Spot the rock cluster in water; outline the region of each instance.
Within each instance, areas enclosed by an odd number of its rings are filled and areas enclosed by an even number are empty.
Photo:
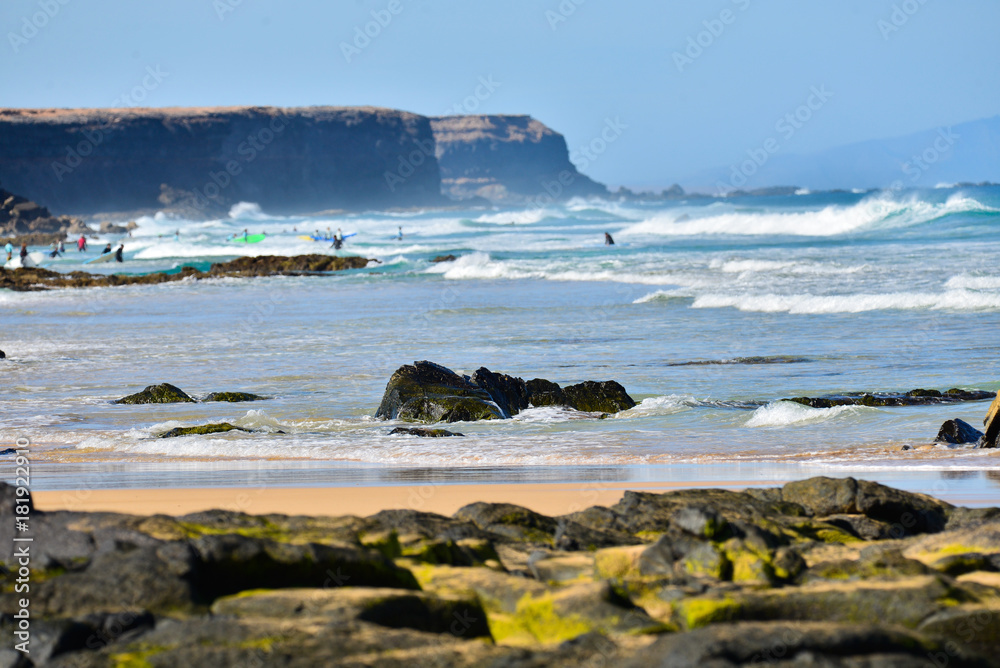
[[[964,509],[935,499],[855,479],[814,478],[771,489],[678,491],[662,494],[627,492],[617,504],[551,517],[511,504],[473,503],[449,517],[411,509],[386,511],[365,518],[261,516],[218,510],[179,517],[32,511],[31,661],[36,665],[95,666],[593,666],[754,666],[765,665],[890,668],[906,666],[991,667],[1000,655],[1000,508]],[[10,573],[0,595],[0,633],[10,638],[22,595],[13,591],[14,488],[0,483],[0,558]],[[2,665],[31,666],[7,644],[0,651]]]
[[[148,386],[139,392],[114,401],[111,403],[132,405],[145,404],[170,403],[196,403],[196,400],[179,388],[169,383],[162,383]],[[243,402],[265,400],[269,397],[243,392],[214,392],[205,396],[201,402]]]
[[[837,406],[856,405],[872,407],[905,406],[937,404],[984,400],[992,397],[994,393],[981,390],[963,390],[956,387],[943,392],[936,390],[917,389],[904,393],[866,393],[835,395],[824,397],[798,397],[785,400],[817,408],[828,408]]]
[[[21,268],[14,270],[0,269],[0,287],[16,291],[36,291],[61,288],[103,287],[142,284],[156,284],[190,279],[194,280],[206,278],[315,275],[344,270],[365,268],[373,260],[352,256],[341,257],[317,254],[289,257],[279,256],[243,257],[231,261],[212,264],[208,272],[186,266],[173,273],[158,272],[134,275],[124,274],[103,275],[77,271],[65,273],[57,272],[41,268]]]
[[[614,413],[634,407],[636,403],[616,381],[594,382],[590,381],[561,388],[558,384],[542,379],[528,380],[496,373],[482,367],[469,376],[461,376],[449,369],[429,361],[418,361],[411,365],[404,365],[395,371],[389,381],[375,417],[418,422],[446,422],[506,419],[531,406],[563,406],[586,412]]]
[[[79,219],[66,216],[53,216],[47,208],[33,201],[0,188],[0,245],[9,241],[14,244],[45,245],[65,238],[68,231],[81,232],[90,232]]]

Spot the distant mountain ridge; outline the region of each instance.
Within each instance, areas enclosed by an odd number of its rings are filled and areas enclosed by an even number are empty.
[[[990,118],[977,120],[886,139],[863,141],[808,154],[774,153],[763,160],[760,152],[750,149],[737,163],[700,172],[681,182],[686,188],[716,194],[735,189],[749,189],[775,185],[793,184],[813,190],[848,188],[932,187],[944,183],[1000,181],[1000,115]]]

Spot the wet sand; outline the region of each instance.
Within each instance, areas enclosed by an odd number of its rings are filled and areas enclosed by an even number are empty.
[[[316,487],[247,489],[225,488],[112,489],[39,491],[32,493],[36,508],[43,510],[102,511],[148,515],[155,514],[179,515],[212,509],[226,509],[254,514],[319,515],[333,516],[350,515],[365,516],[389,509],[409,509],[450,515],[463,506],[479,501],[517,504],[551,516],[566,514],[596,505],[610,506],[620,500],[626,490],[645,491],[660,493],[674,489],[691,488],[691,483],[668,483],[635,485],[612,483],[522,484]],[[736,489],[769,484],[761,481],[746,482],[706,482],[696,486]]]

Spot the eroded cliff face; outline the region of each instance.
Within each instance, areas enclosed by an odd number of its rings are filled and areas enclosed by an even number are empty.
[[[81,214],[159,209],[178,210],[190,215],[213,216],[239,201],[257,202],[266,212],[278,214],[305,213],[334,209],[350,210],[439,205],[448,201],[441,195],[440,176],[429,118],[390,109],[318,107],[306,108],[242,107],[214,108],[55,110],[0,110],[0,182],[7,189],[48,206],[52,211]]]
[[[502,203],[539,204],[571,197],[608,195],[606,187],[581,174],[570,161],[564,137],[530,116],[512,115],[493,116],[491,115],[438,117],[430,119],[437,145],[437,155],[441,170],[443,191],[452,198],[461,199],[477,196]]]
[[[319,107],[301,108],[235,107],[207,108],[51,110],[0,109],[0,183],[5,189],[49,207],[54,212],[81,215],[171,211],[196,219],[224,215],[237,201],[255,202],[271,214],[300,214],[324,211],[432,207],[478,197],[505,204],[539,204],[580,196],[608,194],[606,188],[578,172],[569,159],[564,137],[529,116],[461,116],[433,118],[391,109]]]

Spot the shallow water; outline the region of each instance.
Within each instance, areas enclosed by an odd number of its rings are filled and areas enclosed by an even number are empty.
[[[114,486],[155,479],[155,471],[198,470],[200,483],[235,484],[259,461],[272,475],[344,481],[394,480],[408,471],[449,471],[442,479],[578,479],[599,470],[609,479],[738,478],[773,481],[823,472],[900,480],[930,490],[930,480],[947,480],[947,492],[1000,497],[1000,487],[986,472],[1000,472],[1000,454],[942,446],[903,452],[903,444],[927,445],[948,417],[981,424],[989,402],[919,407],[814,409],[778,400],[784,397],[858,391],[904,391],[918,387],[1000,389],[995,338],[1000,323],[999,188],[975,188],[875,194],[828,194],[648,204],[576,202],[546,210],[435,212],[314,219],[267,217],[252,206],[241,206],[227,219],[202,223],[162,218],[141,219],[135,238],[126,239],[126,264],[88,265],[87,270],[146,272],[252,254],[334,253],[327,245],[297,238],[317,228],[357,232],[342,252],[379,259],[367,268],[331,276],[211,280],[45,293],[0,293],[0,346],[10,358],[0,365],[0,444],[29,437],[43,461],[36,488],[72,486],[64,472],[114,471],[87,484]],[[425,440],[387,434],[392,425],[371,418],[395,367],[426,358],[468,374],[480,366],[527,378],[542,377],[561,383],[615,379],[641,404],[608,420],[551,408],[528,410],[512,421],[454,425],[466,438]],[[157,382],[171,382],[196,396],[222,390],[245,390],[275,397],[261,403],[116,406],[109,401]],[[175,426],[225,420],[262,432],[160,440],[153,436]],[[259,245],[229,244],[225,238],[244,229],[269,234]],[[72,250],[49,266],[59,270],[80,269],[88,255]],[[433,264],[429,259],[448,252],[460,256],[456,262]],[[612,248],[601,243],[606,230],[619,242]],[[404,240],[391,239],[402,225]]]

